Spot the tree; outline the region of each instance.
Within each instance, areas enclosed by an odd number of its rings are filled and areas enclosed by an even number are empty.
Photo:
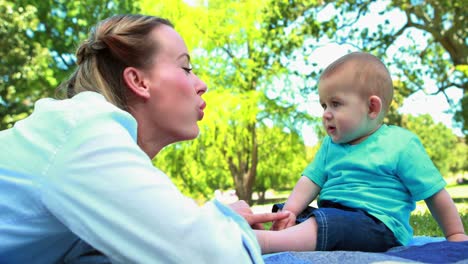
[[[215,190],[220,189],[228,189],[233,184],[224,160],[219,159],[219,154],[202,140],[190,141],[170,145],[165,148],[157,155],[153,161],[154,165],[169,175],[173,181],[185,195],[191,197],[200,203],[212,198]]]
[[[205,98],[207,102],[224,102],[220,104],[214,104],[206,108],[204,120],[200,122],[201,132],[198,138],[194,141],[178,143],[167,147],[157,155],[154,161],[155,165],[170,175],[176,184],[188,195],[198,200],[211,199],[216,189],[226,190],[232,188],[234,181],[232,171],[238,167],[230,168],[232,163],[226,158],[243,152],[237,148],[243,147],[237,143],[249,136],[243,128],[250,120],[256,118],[257,100],[245,100],[244,97],[232,94],[227,90],[217,90],[206,94]],[[296,133],[265,124],[259,124],[257,131],[259,150],[259,163],[257,169],[257,175],[253,190],[263,193],[270,187],[279,188],[293,184],[306,163],[305,149],[300,136]],[[263,96],[259,93],[253,92],[245,96],[254,99]],[[224,148],[218,147],[225,144]],[[236,162],[243,161],[239,158]],[[228,150],[232,153],[224,153]]]
[[[404,99],[408,97],[411,93],[411,91],[403,82],[396,80],[394,82],[393,80],[394,92],[394,96],[387,114],[386,115],[384,119],[384,122],[388,124],[393,125],[402,126],[402,116],[399,112],[399,108],[403,105]]]
[[[303,122],[314,122],[311,118],[301,112],[291,101],[316,90],[316,80],[321,70],[317,68],[311,55],[317,46],[327,42],[334,42],[351,45],[355,49],[367,51],[381,57],[397,78],[398,95],[386,122],[402,123],[397,108],[407,95],[424,89],[424,78],[428,77],[436,81],[439,88],[438,92],[445,93],[452,88],[461,89],[466,94],[466,80],[465,61],[452,56],[456,54],[466,54],[466,23],[463,16],[467,7],[460,1],[426,1],[424,5],[412,5],[410,1],[379,2],[375,1],[246,1],[238,2],[211,0],[189,6],[182,1],[174,1],[170,4],[156,4],[152,1],[144,1],[143,9],[169,18],[175,22],[176,28],[186,40],[189,47],[193,48],[193,56],[196,73],[206,81],[211,90],[224,89],[244,100],[258,100],[245,104],[257,106],[251,108],[255,114],[249,112],[247,122],[236,121],[240,115],[234,116],[236,120],[223,117],[229,128],[213,146],[222,150],[221,157],[227,161],[239,196],[248,201],[257,176],[259,157],[258,130],[262,123],[270,121],[278,127],[286,128],[299,133],[298,126]],[[381,14],[384,19],[382,23],[363,23],[369,12],[383,3]],[[400,27],[390,26],[391,18],[395,11],[407,15],[408,21]],[[414,39],[415,32],[423,32],[424,45]],[[224,141],[231,134],[237,135],[235,146]],[[398,41],[402,38],[413,40],[412,44],[401,46]],[[445,43],[458,42],[453,52]],[[249,97],[257,92],[264,96]],[[433,18],[430,23],[424,16]],[[459,108],[461,114],[468,112]]]
[[[41,97],[53,95],[57,85],[70,75],[75,65],[74,53],[80,42],[85,39],[92,25],[104,18],[116,13],[130,13],[138,10],[135,2],[127,0],[121,1],[104,1],[92,0],[80,1],[48,0],[26,0],[10,1],[0,0],[0,16],[2,23],[0,29],[2,49],[0,55],[2,66],[0,73],[0,104],[5,107],[0,108],[0,128],[7,128],[14,122],[30,113],[34,102]]]
[[[465,138],[458,138],[456,145],[450,156],[450,159],[448,160],[448,164],[450,172],[455,175],[459,174],[463,178],[465,174],[468,170],[468,149],[466,146]]]
[[[418,135],[430,158],[443,175],[446,175],[450,167],[452,156],[452,152],[456,146],[457,138],[452,131],[441,123],[435,123],[430,115],[425,114],[416,117],[409,115],[404,116],[402,124],[406,128]]]
[[[219,135],[211,148],[220,150],[220,158],[224,159],[232,176],[238,197],[251,203],[251,196],[256,179],[261,147],[258,140],[258,131],[264,122],[273,122],[276,126],[299,134],[297,123],[312,121],[310,117],[298,110],[292,99],[300,94],[300,85],[288,86],[288,74],[290,70],[286,59],[295,50],[302,47],[304,33],[319,33],[312,14],[305,14],[309,8],[317,4],[316,1],[304,1],[300,3],[277,1],[256,1],[252,0],[240,2],[213,0],[191,8],[178,0],[169,5],[158,5],[151,1],[142,6],[142,10],[157,10],[159,15],[169,17],[175,24],[177,29],[194,50],[193,54],[195,71],[208,83],[208,87],[213,90],[227,90],[220,102],[231,107],[215,127],[206,127]],[[304,24],[296,26],[295,21],[300,17],[304,20]],[[279,19],[277,11],[288,10],[289,14],[281,14]],[[200,141],[210,131],[202,130]],[[281,87],[273,87],[281,81]],[[209,108],[213,106],[207,99]]]
[[[425,87],[426,77],[436,82],[437,90],[431,94],[443,93],[453,107],[455,120],[459,122],[465,134],[468,133],[468,84],[468,21],[466,17],[468,6],[464,0],[445,0],[441,1],[431,0],[422,1],[406,0],[380,1],[363,0],[359,1],[325,1],[330,5],[334,6],[336,13],[329,21],[331,25],[329,33],[330,39],[339,43],[353,45],[358,49],[372,52],[381,57],[389,64],[399,78],[411,92],[423,91],[427,93]],[[377,10],[382,3],[386,3],[386,7],[379,9],[380,15],[385,19],[380,23],[364,23],[370,10]],[[461,90],[463,96],[460,102],[452,102],[448,94],[452,88]],[[396,13],[404,14],[406,21],[403,25],[392,19]],[[402,39],[407,39],[409,44],[401,45]]]
[[[430,36],[426,45],[416,50],[411,49],[409,46],[405,53],[418,55],[423,65],[428,65],[424,72],[424,74],[437,81],[437,86],[438,90],[434,93],[443,93],[449,102],[453,105],[447,94],[447,89],[455,87],[463,90],[463,97],[455,114],[455,119],[460,122],[465,133],[468,133],[468,21],[464,18],[468,12],[468,7],[464,1],[431,1],[412,5],[410,1],[395,1],[394,6],[404,11],[408,22],[394,35],[395,39],[409,29],[416,29],[422,31]],[[405,65],[402,61],[398,61],[398,65]],[[414,86],[414,90],[418,90],[421,86]],[[410,70],[411,66],[405,68],[405,70]],[[418,75],[420,81],[422,76]]]
[[[30,112],[32,101],[41,93],[41,89],[33,89],[36,84],[46,82],[52,74],[51,70],[47,69],[47,65],[49,61],[49,51],[38,43],[30,40],[30,28],[36,28],[39,22],[35,16],[36,8],[32,6],[19,7],[8,1],[0,0],[0,47],[0,63],[2,66],[0,69],[0,129],[4,129],[10,126],[14,122],[24,117]],[[42,78],[36,74],[41,71],[43,74]]]
[[[296,183],[307,164],[306,150],[302,138],[297,134],[293,132],[286,132],[280,127],[272,127],[266,126],[258,130],[259,152],[259,161],[256,181],[254,187],[254,191],[258,193],[259,199],[258,203],[262,204],[265,199],[265,194],[268,189],[280,189],[287,188],[291,190],[295,183]]]

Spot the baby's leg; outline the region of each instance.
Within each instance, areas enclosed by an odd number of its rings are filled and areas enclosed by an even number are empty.
[[[318,229],[315,217],[312,217],[307,220],[299,224],[280,231],[260,230],[255,230],[263,254],[284,251],[314,251],[316,247],[317,237],[317,231]]]

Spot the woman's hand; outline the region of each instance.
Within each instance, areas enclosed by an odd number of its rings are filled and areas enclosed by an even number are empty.
[[[278,221],[289,217],[290,213],[288,212],[268,213],[264,213],[254,214],[251,209],[249,205],[243,200],[238,201],[233,203],[228,206],[244,218],[249,224],[253,229],[259,229],[264,230],[263,223],[267,222]]]

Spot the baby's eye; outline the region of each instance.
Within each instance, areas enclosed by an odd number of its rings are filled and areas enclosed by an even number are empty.
[[[321,104],[321,105],[324,111],[326,108],[326,104]]]
[[[333,107],[337,107],[341,104],[338,102],[332,102],[332,105]]]

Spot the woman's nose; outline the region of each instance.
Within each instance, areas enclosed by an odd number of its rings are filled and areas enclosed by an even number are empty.
[[[195,75],[196,81],[197,79],[195,87],[196,91],[197,94],[201,96],[203,94],[207,91],[207,86],[199,77]]]

